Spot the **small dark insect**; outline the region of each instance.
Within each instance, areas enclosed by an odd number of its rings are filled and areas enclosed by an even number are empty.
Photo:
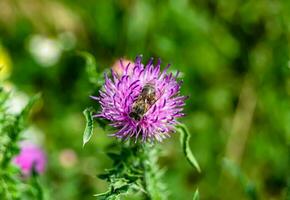
[[[137,121],[140,121],[143,116],[156,101],[156,91],[153,85],[152,85],[148,83],[143,87],[141,92],[137,98],[137,100],[133,103],[132,110],[129,114],[130,117]]]

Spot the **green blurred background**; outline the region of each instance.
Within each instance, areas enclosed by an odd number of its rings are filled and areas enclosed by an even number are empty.
[[[94,199],[93,194],[106,191],[106,184],[95,176],[112,164],[105,154],[106,149],[109,144],[116,141],[97,127],[93,138],[86,147],[82,149],[82,135],[85,124],[82,112],[85,107],[98,105],[88,98],[91,93],[97,94],[87,75],[84,61],[76,52],[80,50],[88,51],[95,56],[99,71],[111,67],[118,58],[134,59],[136,55],[143,54],[145,62],[149,57],[160,57],[165,64],[172,63],[172,69],[181,71],[184,82],[182,94],[190,96],[186,108],[187,117],[181,120],[188,126],[192,134],[191,146],[202,168],[202,173],[198,174],[186,161],[181,151],[177,134],[162,144],[165,153],[161,155],[160,165],[167,169],[164,179],[171,193],[170,199],[177,200],[191,199],[196,188],[199,188],[201,199],[286,199],[290,180],[289,176],[290,114],[290,1],[243,0],[121,0],[117,1],[109,0],[62,0],[58,1],[46,0],[0,0],[0,51],[1,79],[6,79],[5,86],[15,90],[15,110],[29,96],[42,91],[42,100],[36,106],[27,135],[41,144],[48,154],[48,166],[42,180],[50,197],[57,200]]]

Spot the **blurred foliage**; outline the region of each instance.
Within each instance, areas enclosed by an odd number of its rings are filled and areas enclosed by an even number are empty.
[[[0,156],[0,194],[1,198],[6,200],[23,199],[44,199],[44,194],[42,188],[39,182],[37,173],[35,173],[30,177],[25,178],[21,176],[21,173],[19,169],[13,162],[13,157],[19,154],[19,143],[22,138],[21,134],[26,126],[26,122],[29,112],[36,101],[39,97],[39,95],[32,98],[19,114],[11,114],[7,105],[7,102],[11,100],[11,95],[7,92],[1,87],[0,90]]]
[[[108,137],[101,128],[96,127],[90,143],[83,150],[81,140],[85,124],[81,111],[88,105],[98,109],[96,104],[88,95],[98,95],[97,89],[92,85],[86,73],[85,62],[75,51],[90,51],[96,58],[96,65],[100,72],[111,66],[120,56],[132,59],[139,54],[143,54],[145,59],[154,56],[173,64],[173,68],[182,72],[184,81],[182,93],[191,97],[187,100],[186,112],[187,116],[183,120],[192,134],[191,146],[203,171],[200,175],[185,162],[180,162],[181,150],[178,154],[175,148],[179,141],[175,135],[161,144],[165,152],[160,161],[160,165],[167,168],[167,174],[164,178],[170,192],[170,199],[190,199],[194,190],[198,186],[201,199],[233,199],[245,199],[250,198],[239,178],[228,170],[223,163],[224,158],[232,161],[233,168],[239,170],[255,188],[258,199],[287,199],[287,180],[289,189],[290,102],[290,66],[289,62],[290,14],[290,1],[247,0],[243,1],[209,0],[141,0],[137,1],[129,0],[70,1],[66,0],[53,1],[49,0],[0,0],[0,38],[1,44],[0,59],[9,59],[10,83],[28,94],[32,94],[41,91],[43,95],[42,107],[33,116],[33,122],[44,134],[45,147],[49,155],[49,164],[47,172],[44,177],[49,185],[49,191],[53,199],[92,199],[92,194],[106,190],[107,186],[95,176],[111,165],[110,161],[103,152],[115,139]],[[68,149],[74,156],[65,155]]]

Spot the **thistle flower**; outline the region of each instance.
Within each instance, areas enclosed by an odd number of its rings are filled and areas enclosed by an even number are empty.
[[[44,172],[46,163],[46,158],[45,154],[41,148],[32,143],[28,142],[23,142],[21,145],[21,149],[19,155],[15,156],[13,160],[14,164],[20,167],[21,171],[24,176],[28,176],[32,173],[32,169],[33,170],[40,174]]]
[[[178,72],[174,75],[171,73],[167,73],[168,65],[162,72],[160,68],[161,61],[159,60],[155,67],[153,64],[153,59],[151,58],[146,66],[141,63],[142,57],[138,55],[134,63],[128,63],[125,67],[122,61],[120,61],[120,65],[122,68],[122,74],[120,77],[111,69],[112,76],[110,79],[106,73],[105,76],[105,82],[102,89],[99,91],[100,95],[99,97],[92,96],[92,98],[99,101],[101,105],[101,111],[93,117],[100,117],[111,121],[110,125],[118,129],[118,131],[112,135],[119,138],[123,138],[127,139],[133,137],[137,140],[140,136],[144,142],[146,140],[153,141],[154,139],[161,141],[175,131],[175,125],[178,124],[177,119],[183,116],[183,106],[185,105],[184,101],[187,97],[179,95],[181,81],[177,82]]]

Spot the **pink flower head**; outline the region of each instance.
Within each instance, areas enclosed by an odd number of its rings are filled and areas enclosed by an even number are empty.
[[[178,118],[183,116],[183,106],[185,105],[184,101],[187,97],[179,95],[181,85],[181,81],[177,82],[178,73],[175,75],[167,72],[169,65],[161,72],[160,65],[160,59],[154,67],[153,63],[153,59],[151,58],[146,66],[141,63],[142,57],[138,56],[135,61],[135,63],[129,63],[125,66],[121,61],[122,75],[118,76],[112,69],[112,79],[105,75],[105,81],[99,97],[92,97],[100,102],[101,106],[101,111],[93,117],[100,117],[112,121],[110,125],[118,129],[118,131],[112,135],[121,138],[128,138],[133,137],[137,138],[141,137],[143,141],[147,140],[151,141],[155,139],[161,141],[175,131],[175,127]]]
[[[20,154],[15,157],[14,157],[13,161],[16,165],[20,167],[21,171],[24,176],[29,176],[31,173],[33,169],[38,173],[40,174],[44,172],[46,163],[46,158],[45,154],[42,149],[34,144],[30,143],[22,143],[21,147]]]

